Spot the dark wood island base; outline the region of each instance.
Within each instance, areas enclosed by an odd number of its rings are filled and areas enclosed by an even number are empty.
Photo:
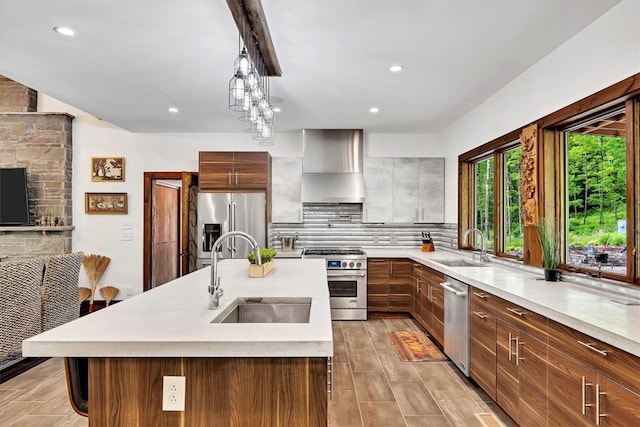
[[[328,389],[327,358],[273,358],[91,358],[89,365],[89,423],[91,427],[110,426],[284,426],[327,426]],[[163,376],[186,376],[185,412],[162,411],[162,398]]]

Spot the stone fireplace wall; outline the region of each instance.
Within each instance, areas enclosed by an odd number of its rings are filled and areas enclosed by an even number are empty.
[[[27,167],[30,216],[33,227],[0,227],[0,258],[23,258],[39,255],[59,254],[71,252],[72,214],[72,124],[73,116],[65,113],[43,113],[31,112],[35,103],[35,91],[0,76],[0,139],[0,167]],[[42,218],[58,218],[57,226],[34,226]],[[10,108],[19,112],[6,112]]]

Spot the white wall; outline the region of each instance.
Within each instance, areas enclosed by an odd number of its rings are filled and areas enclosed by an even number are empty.
[[[239,151],[269,151],[273,157],[302,156],[302,132],[277,134],[274,146],[261,146],[245,133],[212,134],[194,133],[131,133],[43,94],[39,94],[38,111],[67,112],[75,116],[73,123],[73,224],[76,228],[73,234],[73,250],[104,255],[112,259],[98,286],[113,285],[121,289],[118,299],[126,298],[127,289],[132,288],[134,294],[141,293],[143,286],[143,173],[153,171],[198,171],[198,151],[230,150]],[[443,156],[442,150],[436,151],[437,144],[429,144],[435,137],[420,135],[373,135],[365,134],[365,151],[368,156]],[[84,192],[126,192],[128,196],[128,215],[87,215],[84,211]],[[91,182],[90,158],[97,156],[125,156],[125,183]],[[121,241],[122,222],[133,222],[133,241]],[[83,269],[80,279],[81,285],[90,287],[90,283]]]
[[[112,260],[99,285],[118,285],[122,293],[118,298],[125,298],[126,288],[133,288],[135,294],[142,292],[143,256],[142,228],[143,224],[143,171],[197,171],[198,151],[215,150],[256,151],[267,150],[274,156],[302,156],[301,133],[277,134],[275,146],[261,147],[246,133],[220,134],[157,134],[128,132],[41,94],[38,111],[68,112],[76,116],[73,125],[73,219],[76,229],[73,235],[73,249],[109,256]],[[457,161],[458,155],[558,109],[640,71],[640,1],[631,0],[622,2],[580,33],[525,72],[439,135],[389,134],[365,134],[365,155],[373,157],[384,156],[421,156],[446,157],[445,180],[446,207],[445,222],[457,222]],[[129,215],[85,215],[84,210],[84,192],[127,192],[129,197]],[[111,156],[125,156],[125,183],[91,183],[90,157]],[[133,222],[133,241],[120,241],[122,221]],[[80,280],[82,285],[88,286],[89,282],[83,271]]]
[[[445,194],[457,194],[458,177],[457,164],[458,155],[492,140],[626,78],[640,71],[640,0],[627,0],[621,2],[582,31],[520,75],[493,95],[482,104],[458,120],[442,133],[442,140],[448,149],[445,170]],[[445,200],[445,222],[457,222],[457,199],[450,197]]]

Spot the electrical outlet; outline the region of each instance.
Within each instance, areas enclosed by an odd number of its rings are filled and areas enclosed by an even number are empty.
[[[133,222],[129,221],[126,221],[121,223],[121,230],[129,230],[133,228]]]
[[[373,243],[375,244],[379,244],[379,237],[378,235],[374,235],[373,239]]]
[[[163,376],[163,402],[162,411],[185,411],[185,400],[186,376]]]
[[[127,289],[127,293],[126,291],[127,296],[132,296],[133,294],[133,289],[132,287],[128,287]]]
[[[122,232],[121,235],[121,241],[132,241],[133,239],[133,233],[131,232]]]
[[[390,244],[393,245],[398,245],[398,236],[394,235],[393,234],[390,238]]]

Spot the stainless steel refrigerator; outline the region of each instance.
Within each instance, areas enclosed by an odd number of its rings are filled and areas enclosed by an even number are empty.
[[[266,195],[262,193],[199,193],[197,209],[198,251],[197,269],[211,264],[211,250],[214,243],[220,236],[230,231],[243,231],[254,237],[260,246],[265,246],[266,238]],[[247,241],[240,238],[231,238],[224,241],[218,250],[218,259],[235,258],[245,258],[251,249]]]

